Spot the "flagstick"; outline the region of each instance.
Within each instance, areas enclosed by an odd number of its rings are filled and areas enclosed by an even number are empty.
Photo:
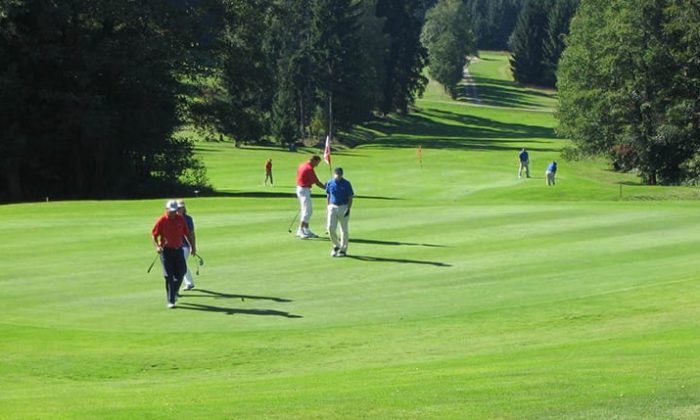
[[[329,129],[327,141],[328,156],[329,172],[330,176],[332,177],[333,172],[332,171],[332,167],[330,155],[330,142],[332,138],[332,120],[333,116],[332,103],[332,91],[329,91]]]

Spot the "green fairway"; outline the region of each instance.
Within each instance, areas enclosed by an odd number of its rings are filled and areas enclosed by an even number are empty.
[[[324,230],[325,198],[315,186],[311,227],[323,238],[301,241],[287,231],[299,206],[294,194],[296,166],[318,149],[291,151],[258,147],[234,148],[230,143],[200,143],[197,148],[217,194],[210,197],[185,197],[196,224],[199,252],[205,261],[193,291],[184,292],[175,310],[167,309],[161,268],[145,273],[154,256],[149,233],[168,196],[155,200],[43,202],[0,206],[0,219],[7,234],[2,245],[0,346],[0,418],[549,418],[700,418],[700,286],[698,268],[700,217],[697,188],[640,186],[635,175],[614,173],[601,161],[566,162],[559,156],[567,141],[555,138],[555,93],[512,84],[505,54],[483,53],[470,69],[484,97],[480,103],[453,101],[432,83],[415,113],[372,123],[349,134],[356,146],[334,149],[333,164],[343,167],[357,194],[350,222],[349,258],[332,258]],[[532,179],[517,178],[517,152],[524,146],[530,151]],[[547,187],[543,176],[547,163],[558,160],[557,186]],[[265,159],[272,158],[275,187],[263,187]],[[323,182],[331,176],[323,162],[316,171]]]

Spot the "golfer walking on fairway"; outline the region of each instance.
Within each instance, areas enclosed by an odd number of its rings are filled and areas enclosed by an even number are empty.
[[[296,193],[301,205],[300,212],[301,216],[300,223],[296,236],[302,239],[313,238],[319,237],[309,229],[309,222],[313,211],[312,207],[311,192],[311,187],[315,185],[324,190],[326,186],[319,181],[315,173],[314,168],[320,163],[321,159],[318,155],[313,155],[308,161],[299,165],[297,172],[297,182]]]
[[[189,257],[191,253],[189,243],[184,237],[182,250],[186,263],[186,273],[184,277],[185,287],[185,291],[193,289],[195,286],[192,274],[189,268]],[[196,241],[194,224],[193,219],[187,212],[186,206],[184,200],[178,200],[177,203],[178,210],[177,211],[178,215],[183,216],[190,232],[191,238]]]
[[[327,228],[333,247],[331,253],[331,257],[345,257],[347,252],[349,237],[348,225],[350,214],[350,210],[352,206],[354,193],[351,183],[343,177],[343,168],[337,167],[334,171],[334,178],[328,181],[326,185],[327,199]],[[337,226],[339,222],[341,234],[339,239],[337,233]]]
[[[152,230],[152,240],[156,250],[160,255],[165,281],[166,295],[169,308],[174,308],[177,300],[177,295],[187,269],[185,258],[182,248],[184,241],[188,241],[190,246],[190,254],[196,254],[196,248],[194,239],[191,235],[185,219],[177,213],[178,208],[176,200],[169,200],[166,204],[166,213],[157,220]]]

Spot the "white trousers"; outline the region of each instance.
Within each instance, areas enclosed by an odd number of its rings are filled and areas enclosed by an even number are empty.
[[[186,273],[184,277],[184,280],[186,287],[194,287],[194,284],[192,274],[189,268],[189,266],[190,248],[187,246],[183,246],[182,249],[183,250],[186,263],[187,269]]]
[[[555,173],[553,172],[547,171],[546,174],[546,179],[547,185],[555,185]]]
[[[327,228],[333,246],[346,253],[349,239],[349,232],[348,228],[349,216],[345,217],[345,213],[348,209],[348,205],[339,205],[329,204],[327,208]],[[337,228],[338,222],[340,225],[340,239],[337,234]]]
[[[297,186],[296,193],[301,205],[300,214],[301,218],[300,220],[305,223],[308,224],[311,216],[313,212],[310,188],[306,188]]]

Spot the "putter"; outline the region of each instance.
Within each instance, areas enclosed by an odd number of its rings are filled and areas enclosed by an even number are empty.
[[[154,265],[160,254],[157,254],[150,265],[147,270],[147,273],[150,273]]]
[[[291,222],[288,229],[288,233],[291,233],[292,231],[292,227],[300,213],[300,210],[298,210]]]

